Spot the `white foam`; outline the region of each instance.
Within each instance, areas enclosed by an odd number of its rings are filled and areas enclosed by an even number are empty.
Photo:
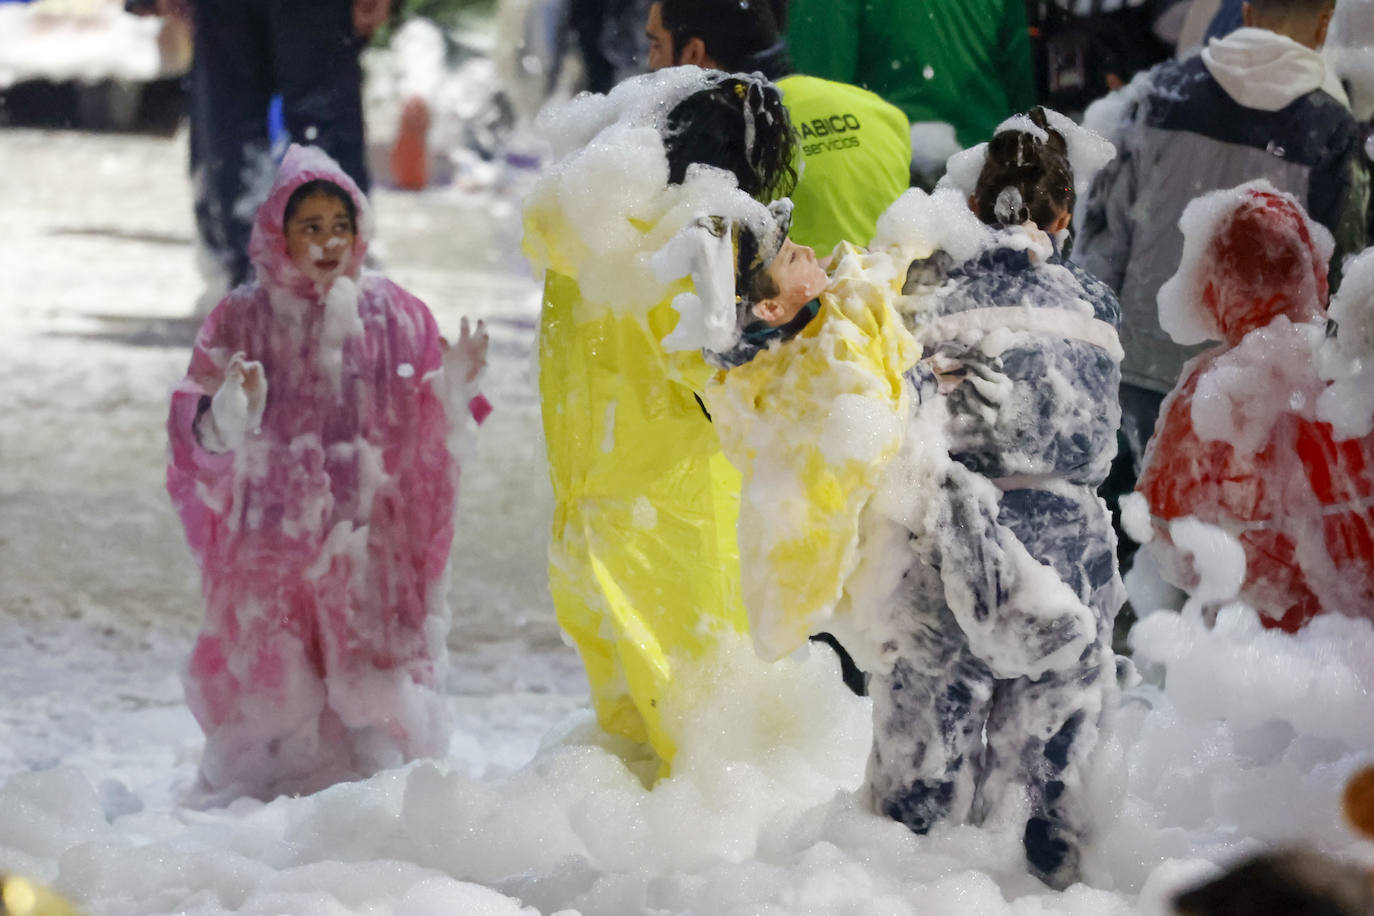
[[[1185,517],[1169,522],[1170,541],[1183,553],[1192,558],[1192,566],[1200,580],[1190,591],[1189,607],[1203,608],[1213,604],[1234,599],[1245,580],[1246,558],[1244,548],[1232,535],[1218,527],[1191,517]]]
[[[1337,324],[1336,337],[1324,342],[1318,353],[1321,374],[1331,382],[1330,387],[1320,395],[1317,408],[1318,417],[1332,425],[1338,438],[1355,438],[1369,435],[1374,429],[1374,250],[1367,250],[1345,262],[1343,280],[1340,288],[1332,299],[1328,314]]]

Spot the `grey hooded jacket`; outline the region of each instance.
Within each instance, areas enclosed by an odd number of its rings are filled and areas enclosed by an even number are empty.
[[[1344,256],[1364,248],[1368,177],[1361,157],[1358,126],[1330,79],[1320,55],[1277,33],[1247,27],[1213,43],[1199,56],[1159,65],[1110,99],[1122,114],[1110,131],[1119,155],[1098,175],[1089,194],[1079,203],[1073,260],[1118,292],[1122,308],[1123,382],[1167,394],[1177,381],[1183,363],[1200,348],[1176,345],[1159,326],[1156,298],[1159,288],[1178,269],[1184,243],[1177,222],[1189,200],[1204,193],[1263,177],[1298,199],[1313,218],[1332,231],[1337,240],[1334,268]]]

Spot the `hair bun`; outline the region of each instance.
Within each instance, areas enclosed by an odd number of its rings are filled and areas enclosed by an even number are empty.
[[[1072,175],[1065,137],[1049,126],[1044,110],[1038,106],[1027,113],[1026,117],[1034,127],[1025,129],[1012,128],[998,132],[988,142],[984,166],[973,194],[973,209],[983,222],[996,226],[1018,225],[1032,219],[1043,229],[1053,225],[1059,214],[1073,207]]]

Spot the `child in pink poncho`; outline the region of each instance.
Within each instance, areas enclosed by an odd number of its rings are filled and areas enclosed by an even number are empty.
[[[322,151],[294,146],[287,153],[269,197],[258,212],[249,249],[258,280],[232,291],[207,318],[198,336],[187,375],[171,396],[168,488],[202,573],[207,616],[185,675],[188,703],[207,736],[195,800],[214,804],[244,793],[262,798],[309,792],[418,757],[443,754],[449,738],[439,676],[449,619],[445,591],[459,473],[455,450],[470,415],[481,421],[487,407],[474,388],[485,362],[486,336],[481,325],[449,349],[425,305],[381,276],[360,273],[372,225],[367,201],[352,181]]]

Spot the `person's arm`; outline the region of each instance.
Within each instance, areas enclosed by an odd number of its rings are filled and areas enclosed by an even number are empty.
[[[213,540],[226,515],[232,511],[234,503],[235,456],[232,451],[206,448],[220,443],[202,441],[209,438],[201,427],[208,422],[213,397],[218,391],[229,356],[241,348],[248,333],[245,313],[230,295],[206,319],[197,336],[186,375],[173,390],[167,419],[168,455],[166,486],[173,505],[182,521],[191,550],[200,559]]]
[[[999,522],[998,491],[989,481],[952,461],[941,480],[939,516],[933,531],[916,542],[935,552],[947,603],[974,653],[1000,677],[1039,677],[1048,671],[1072,667],[1095,635],[1094,613],[1051,568],[1033,558],[1013,532]]]
[[[1308,195],[1310,215],[1331,231],[1336,243],[1331,265],[1334,274],[1346,256],[1357,253],[1366,247],[1368,227],[1367,219],[1370,189],[1369,175],[1363,160],[1358,127],[1351,121],[1340,125],[1326,146],[1328,153],[1310,173]],[[1336,286],[1335,277],[1331,285]]]
[[[491,412],[491,405],[480,392],[480,381],[486,367],[489,338],[484,322],[480,319],[471,326],[465,316],[461,321],[459,339],[451,344],[441,336],[440,343],[443,354],[444,375],[447,380],[446,397],[450,415],[455,423],[469,415],[480,425]]]
[[[1117,156],[1097,174],[1088,194],[1079,203],[1074,220],[1077,227],[1071,259],[1090,274],[1103,282],[1119,295],[1124,283],[1126,267],[1130,259],[1134,232],[1134,218],[1132,214],[1138,192],[1137,159],[1127,134],[1117,138]]]
[[[862,10],[862,0],[791,0],[787,36],[789,52],[795,72],[858,85],[859,39],[859,20]]]
[[[1113,442],[1120,415],[1115,396],[1120,373],[1110,356],[1092,344],[1035,335],[1032,342],[1017,345],[996,357],[987,357],[979,347],[957,354],[965,377],[950,393],[950,451],[973,462],[979,470],[993,477],[1054,476],[1082,482],[1106,473],[1108,441]]]
[[[259,429],[265,409],[268,385],[261,362],[250,360],[240,350],[230,358],[212,395],[204,395],[199,399],[191,429],[196,442],[206,451],[218,454],[236,450],[242,446],[248,434]]]
[[[452,347],[445,344],[431,310],[420,300],[390,281],[375,280],[367,293],[387,299],[389,347],[393,364],[380,380],[391,404],[385,436],[386,464],[399,498],[391,507],[390,523],[405,527],[409,563],[430,583],[438,583],[446,569],[453,537],[462,464],[471,442],[468,385],[478,383],[485,361],[486,331],[461,336]],[[422,616],[407,621],[421,627]]]

